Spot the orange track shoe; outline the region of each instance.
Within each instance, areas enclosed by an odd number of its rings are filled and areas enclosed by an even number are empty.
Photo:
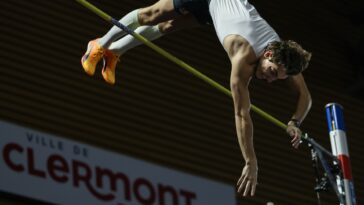
[[[105,81],[110,84],[115,84],[115,76],[116,64],[118,63],[120,56],[115,54],[111,51],[110,50],[106,50],[104,58],[104,65],[102,71],[102,75]]]
[[[96,67],[96,66],[105,53],[105,49],[101,47],[97,41],[99,39],[94,39],[96,40],[93,40],[88,43],[87,50],[81,59],[81,63],[86,73],[91,76],[94,75]]]

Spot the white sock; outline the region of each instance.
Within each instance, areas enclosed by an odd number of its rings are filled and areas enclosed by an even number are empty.
[[[120,55],[124,54],[126,51],[137,46],[142,44],[142,42],[141,42],[130,35],[126,35],[126,36],[111,44],[108,49],[112,51],[114,53]],[[151,41],[152,41],[164,35],[160,32],[158,24],[154,26],[141,26],[136,29],[135,32],[141,35],[147,39]]]
[[[111,43],[120,38],[126,34],[127,33],[120,28],[116,26],[113,26],[103,37],[99,39],[99,43],[103,48],[107,48],[109,47]],[[132,11],[123,17],[119,22],[131,29],[133,30],[140,26],[138,19],[138,13],[139,9],[137,9]]]

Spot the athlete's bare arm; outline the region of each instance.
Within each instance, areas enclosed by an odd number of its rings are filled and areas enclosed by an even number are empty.
[[[249,195],[254,196],[257,182],[257,174],[258,166],[253,144],[253,126],[250,114],[250,108],[251,106],[248,87],[254,71],[253,66],[248,63],[252,50],[247,42],[242,38],[238,36],[228,36],[224,41],[224,47],[227,52],[231,62],[232,66],[230,82],[233,99],[237,135],[240,148],[245,161],[245,165],[237,184],[238,192],[245,196]]]
[[[288,81],[290,85],[290,86],[298,96],[297,97],[297,106],[295,111],[291,118],[292,120],[288,122],[288,124],[287,133],[292,137],[292,141],[291,142],[293,147],[298,148],[300,141],[301,132],[296,126],[297,122],[299,125],[305,118],[311,107],[312,101],[312,99],[302,74],[300,72],[300,74],[293,76],[290,77]]]

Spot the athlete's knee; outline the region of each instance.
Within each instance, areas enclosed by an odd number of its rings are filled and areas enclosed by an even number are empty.
[[[174,20],[170,20],[170,21],[163,22],[158,24],[158,29],[159,27],[160,32],[165,34],[168,33],[175,31],[177,29],[175,24],[174,23],[175,21]]]
[[[138,18],[140,25],[155,25],[159,23],[158,20],[163,14],[162,9],[159,8],[155,6],[149,6],[151,7],[144,8],[139,10],[138,17]]]

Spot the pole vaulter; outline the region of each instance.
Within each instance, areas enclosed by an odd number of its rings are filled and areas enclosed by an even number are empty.
[[[346,177],[349,170],[345,167],[341,167],[351,162],[346,160],[344,164],[343,156],[348,156],[348,152],[344,153],[347,155],[341,155],[335,151],[333,147],[333,154],[319,144],[306,133],[301,135],[301,140],[306,142],[311,149],[313,164],[314,168],[317,169],[319,160],[325,172],[326,181],[319,180],[317,175],[317,185],[315,189],[318,192],[325,190],[329,183],[335,192],[340,202],[340,205],[356,205],[353,184],[351,178],[347,178],[343,179],[342,174],[343,172]],[[175,63],[189,72],[207,83],[228,96],[232,97],[232,92],[220,84],[205,75],[194,68],[168,52],[127,27],[98,8],[85,0],[75,0],[79,3],[105,20],[123,30],[155,51],[164,57]],[[251,105],[251,109],[259,115],[277,126],[285,130],[287,129],[287,125],[280,121],[276,118],[254,105]],[[326,157],[331,158],[333,165],[329,164],[326,160]],[[339,180],[343,181],[345,185],[344,188],[339,182]],[[351,191],[348,195],[349,189],[344,191],[344,189],[349,186]],[[345,137],[345,144],[346,142],[346,135]],[[336,179],[337,183],[334,183]],[[334,168],[336,165],[337,169]],[[351,169],[350,172],[350,177],[351,175]]]

